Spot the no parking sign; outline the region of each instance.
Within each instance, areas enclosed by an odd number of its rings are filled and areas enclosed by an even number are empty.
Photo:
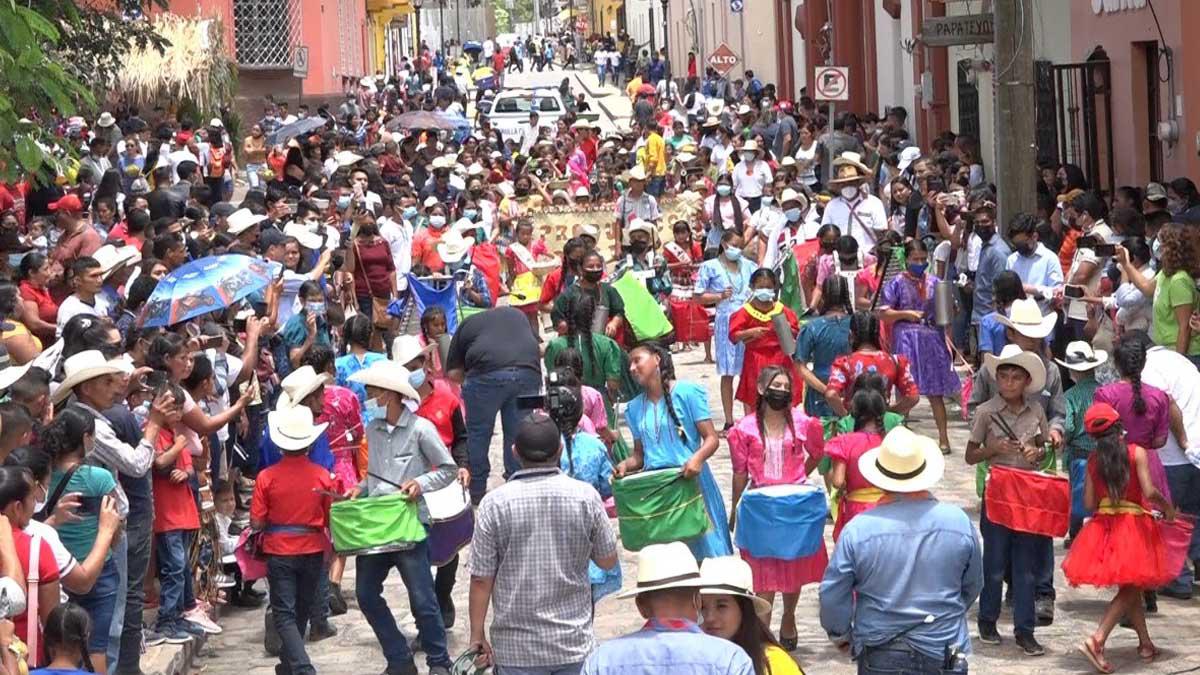
[[[817,66],[814,73],[815,93],[815,99],[826,101],[848,101],[848,67],[830,66]]]

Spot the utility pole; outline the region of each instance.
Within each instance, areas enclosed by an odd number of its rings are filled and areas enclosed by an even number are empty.
[[[1036,213],[1036,187],[1034,170],[1036,165],[1035,85],[1034,81],[1033,38],[1034,15],[1031,0],[994,0],[994,33],[996,116],[994,127],[996,155],[996,180],[998,191],[998,229],[1002,234],[1007,232],[1009,222],[1017,213]]]

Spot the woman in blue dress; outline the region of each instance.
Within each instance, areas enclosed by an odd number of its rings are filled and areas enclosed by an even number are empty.
[[[641,343],[630,352],[631,372],[645,391],[627,404],[626,419],[634,439],[633,453],[614,468],[614,476],[621,477],[640,471],[678,467],[685,478],[698,479],[710,524],[706,533],[686,542],[698,561],[706,558],[733,555],[727,515],[720,490],[707,461],[718,448],[719,438],[713,426],[705,388],[690,382],[675,382],[673,363],[668,350],[654,343]]]
[[[849,353],[850,316],[853,312],[851,304],[849,285],[844,277],[835,274],[825,278],[821,290],[821,315],[805,323],[801,330],[794,355],[798,370],[805,383],[804,410],[808,416],[825,418],[837,416],[825,399],[825,391],[832,364],[836,357]]]
[[[365,385],[349,381],[350,376],[368,367],[378,361],[386,360],[386,355],[369,350],[373,329],[371,318],[361,313],[348,319],[344,332],[347,352],[335,360],[336,383],[351,390],[359,400],[363,424],[366,425],[371,419],[370,413],[365,405],[366,397]]]
[[[939,280],[936,276],[928,273],[929,248],[923,239],[913,239],[904,244],[908,268],[884,287],[881,302],[881,319],[893,322],[892,353],[907,357],[920,394],[927,397],[939,432],[939,441],[943,454],[951,453],[944,396],[959,394],[961,383],[953,368],[947,329],[935,325],[934,290]]]
[[[716,314],[713,334],[724,419],[724,431],[733,426],[734,379],[741,374],[745,347],[743,343],[734,344],[729,338],[729,318],[748,301],[751,292],[749,278],[756,268],[755,262],[742,257],[743,237],[732,229],[726,231],[721,238],[718,256],[701,264],[699,268],[695,292],[704,306],[716,306]]]

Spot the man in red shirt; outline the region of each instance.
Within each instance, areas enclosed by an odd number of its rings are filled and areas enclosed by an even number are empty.
[[[56,247],[51,253],[51,259],[61,263],[65,267],[78,258],[92,256],[103,244],[103,239],[82,214],[84,209],[81,199],[76,195],[70,193],[50,204],[49,209],[56,214],[55,222],[62,232]]]
[[[577,133],[579,146],[587,159],[589,172],[590,172],[598,156],[598,142],[590,123],[584,120],[578,120],[571,126]]]
[[[268,556],[268,579],[273,620],[282,643],[280,671],[296,675],[312,675],[316,673],[305,650],[304,637],[323,569],[322,562],[328,542],[324,530],[328,524],[331,499],[335,484],[329,472],[308,459],[307,452],[326,429],[328,423],[314,424],[312,411],[305,405],[288,406],[284,405],[267,415],[270,439],[283,453],[282,460],[259,473],[251,503],[251,528],[256,532],[264,532],[263,552]]]

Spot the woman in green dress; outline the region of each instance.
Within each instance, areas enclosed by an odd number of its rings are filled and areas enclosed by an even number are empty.
[[[632,339],[626,335],[628,325],[625,319],[625,309],[623,299],[612,286],[603,280],[605,265],[604,257],[594,249],[584,255],[581,265],[581,273],[574,283],[566,287],[554,302],[551,317],[560,334],[565,333],[565,324],[567,320],[567,303],[582,296],[587,296],[593,299],[595,306],[607,308],[607,318],[603,333],[614,340]]]

